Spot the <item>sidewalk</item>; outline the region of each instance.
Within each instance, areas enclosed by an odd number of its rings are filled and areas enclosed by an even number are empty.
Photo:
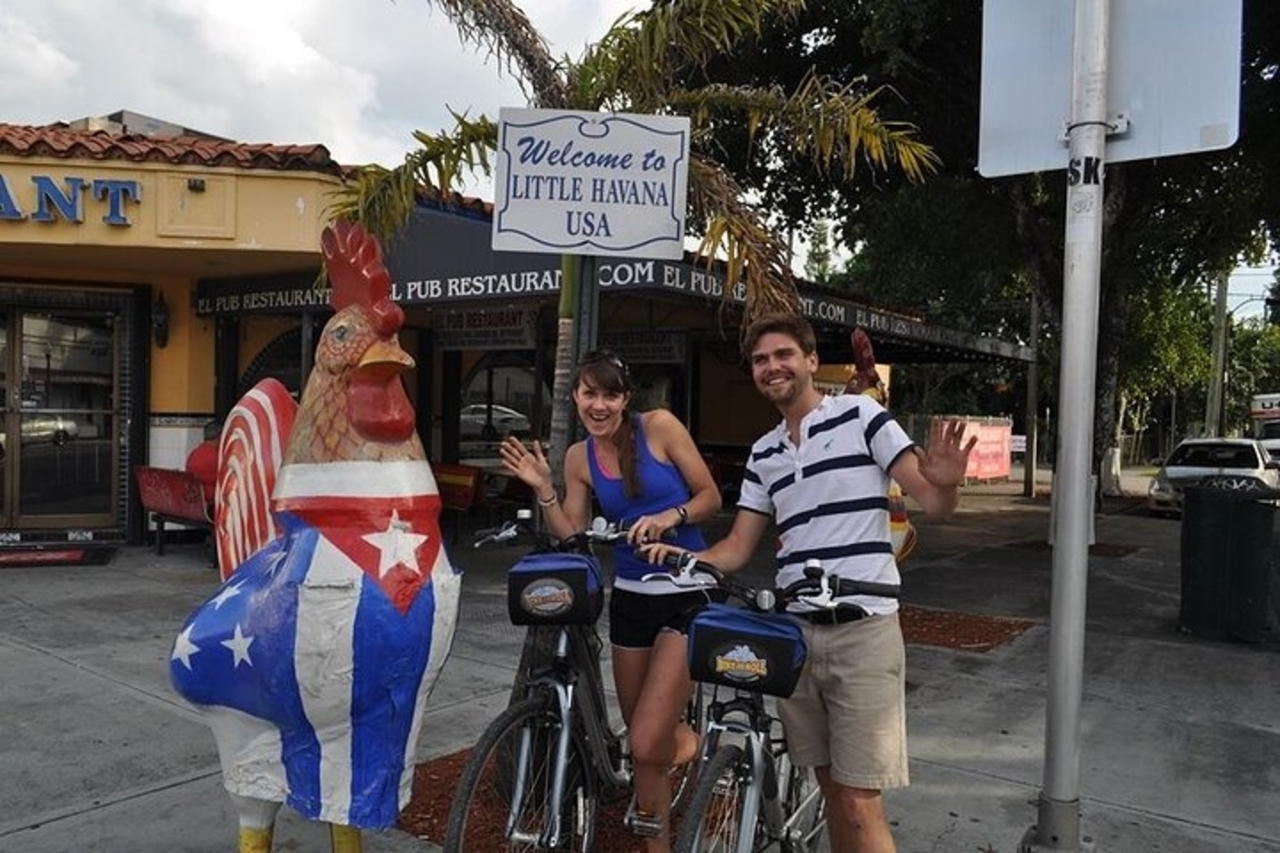
[[[126,549],[105,567],[0,569],[0,667],[6,683],[0,698],[0,850],[45,853],[70,851],[204,853],[234,849],[235,819],[221,782],[213,740],[207,728],[180,705],[168,687],[166,661],[179,624],[217,583],[202,547],[174,546],[160,559],[147,549]],[[1280,853],[1280,657],[1277,648],[1207,640],[1179,633],[1179,524],[1140,513],[1137,501],[1112,499],[1096,521],[1097,547],[1090,558],[1080,774],[1083,829],[1100,851],[1185,853]],[[908,698],[912,787],[885,797],[900,852],[1012,853],[1037,814],[1033,801],[1042,787],[1052,551],[1045,546],[1050,501],[1023,498],[1021,478],[1009,483],[967,486],[957,516],[939,523],[917,517],[921,543],[904,568],[905,599],[913,605],[1029,619],[1037,624],[1016,640],[987,654],[913,645],[908,650]],[[455,548],[451,556],[466,572],[461,617],[451,657],[432,697],[418,752],[423,761],[465,747],[505,703],[523,633],[505,621],[504,571],[519,549],[478,552]],[[283,810],[274,850],[329,851],[323,830]],[[399,831],[364,834],[367,853],[424,853],[435,848]],[[767,559],[749,571],[768,576]]]

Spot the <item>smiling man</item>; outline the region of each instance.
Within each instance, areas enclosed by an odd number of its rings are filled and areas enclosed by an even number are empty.
[[[887,488],[890,476],[932,517],[953,513],[975,437],[963,443],[963,424],[948,423],[926,451],[915,444],[879,403],[864,395],[827,396],[814,387],[813,377],[819,365],[814,330],[802,316],[768,313],[752,323],[743,341],[756,387],[782,414],[782,422],[753,445],[744,476],[734,524],[725,538],[696,556],[728,572],[740,569],[752,555],[773,518],[778,530],[778,588],[801,579],[806,560],[820,558],[826,572],[851,580],[896,586],[901,582],[891,542]],[[779,704],[791,758],[797,765],[814,767],[826,801],[831,848],[842,853],[892,853],[895,848],[882,805],[881,792],[908,783],[905,714],[905,652],[895,598],[852,594],[832,610],[794,612],[801,621],[810,655],[795,693]],[[648,554],[654,563],[676,548],[656,545]]]

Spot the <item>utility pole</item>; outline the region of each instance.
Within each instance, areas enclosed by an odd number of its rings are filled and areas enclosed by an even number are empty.
[[[1224,393],[1224,378],[1226,367],[1226,334],[1228,319],[1227,303],[1228,299],[1228,278],[1224,276],[1219,278],[1217,285],[1211,357],[1211,371],[1206,403],[1206,409],[1203,434],[1211,437],[1219,434],[1222,417]]]
[[[1025,412],[1026,424],[1026,443],[1024,455],[1024,497],[1035,497],[1038,452],[1038,346],[1040,321],[1038,295],[1033,292],[1030,309],[1030,347],[1033,355],[1027,369],[1027,386]]]
[[[1093,844],[1080,833],[1080,765],[1086,594],[1090,531],[1094,504],[1092,448],[1103,219],[1105,148],[1109,122],[1107,97],[1110,0],[1076,0],[1075,9],[1071,110],[1068,126],[1068,143],[1062,346],[1060,364],[1058,449],[1052,486],[1062,512],[1057,515],[1053,542],[1050,635],[1044,778],[1038,805],[1038,818],[1019,844],[1019,853],[1093,850]]]

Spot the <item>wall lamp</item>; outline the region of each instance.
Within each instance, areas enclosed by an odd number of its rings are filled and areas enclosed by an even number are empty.
[[[161,292],[158,297],[153,307],[152,318],[153,336],[155,344],[158,348],[164,348],[168,342],[170,327],[170,316],[168,307]]]

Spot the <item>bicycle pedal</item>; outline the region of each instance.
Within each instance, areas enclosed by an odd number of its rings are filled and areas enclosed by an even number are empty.
[[[660,837],[665,829],[664,822],[660,816],[638,810],[635,799],[633,796],[624,819],[624,826],[636,836],[652,838]]]
[[[628,828],[633,834],[639,837],[656,838],[661,836],[665,828],[664,822],[659,816],[641,812],[637,812],[629,816]]]

